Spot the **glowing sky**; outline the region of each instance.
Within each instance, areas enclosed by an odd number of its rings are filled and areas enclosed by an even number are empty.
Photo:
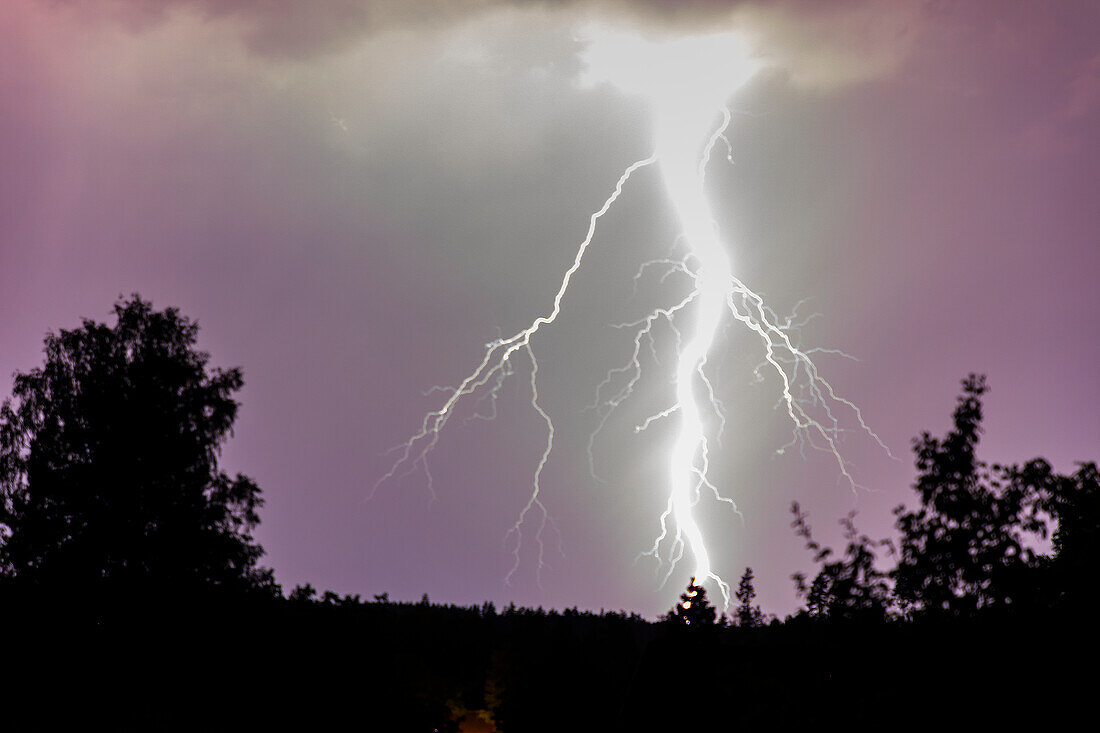
[[[641,261],[666,255],[678,231],[658,176],[640,170],[605,218],[556,322],[536,341],[542,402],[557,424],[557,445],[543,477],[544,499],[561,532],[565,557],[551,555],[539,589],[527,554],[509,589],[501,583],[513,560],[501,542],[523,504],[544,435],[519,378],[503,389],[497,422],[475,422],[446,434],[434,456],[435,502],[417,473],[365,495],[393,461],[382,452],[406,438],[437,400],[423,390],[462,379],[498,332],[513,333],[547,308],[589,222],[626,165],[653,152],[646,102],[586,76],[583,28],[593,20],[662,37],[739,29],[768,64],[731,102],[733,163],[717,162],[708,174],[712,205],[738,275],[782,313],[807,297],[805,344],[844,349],[859,362],[821,355],[819,367],[903,460],[896,464],[855,435],[844,448],[867,492],[853,496],[827,455],[774,454],[789,437],[772,382],[752,385],[759,344],[735,327],[714,366],[732,421],[714,472],[746,520],[715,511],[706,521],[714,566],[730,581],[751,564],[765,611],[788,613],[795,605],[790,573],[807,568],[807,556],[790,528],[789,502],[800,500],[822,540],[839,543],[837,519],[855,507],[859,526],[877,536],[890,531],[890,508],[910,498],[912,436],[946,429],[960,377],[973,370],[990,375],[983,453],[992,461],[1047,456],[1061,471],[1100,456],[1098,232],[1100,228],[1100,5],[1091,2],[847,3],[488,2],[314,2],[9,2],[0,8],[0,376],[40,364],[43,333],[107,315],[116,296],[134,291],[197,318],[213,363],[244,368],[243,406],[225,463],[256,478],[267,498],[258,535],[280,582],[413,599],[629,609],[653,616],[670,608],[681,585],[659,590],[652,565],[632,560],[653,542],[669,430],[632,431],[655,406],[646,398],[625,404],[594,443],[600,484],[589,477],[585,447],[596,417],[583,411],[605,371],[628,358],[631,336],[609,326],[640,317],[676,286],[631,279]]]

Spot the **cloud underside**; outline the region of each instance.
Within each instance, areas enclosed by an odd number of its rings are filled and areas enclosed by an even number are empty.
[[[450,26],[464,25],[495,14],[523,14],[560,23],[562,19],[630,27],[646,35],[683,35],[736,30],[749,38],[758,56],[774,68],[782,69],[797,86],[824,90],[891,74],[915,46],[928,19],[922,0],[856,0],[840,3],[800,0],[745,2],[737,0],[316,0],[307,4],[296,0],[123,0],[105,3],[77,0],[72,6],[85,13],[137,30],[164,22],[179,12],[197,15],[203,22],[233,24],[250,53],[275,59],[300,60],[337,53],[385,31],[396,29],[446,30]]]

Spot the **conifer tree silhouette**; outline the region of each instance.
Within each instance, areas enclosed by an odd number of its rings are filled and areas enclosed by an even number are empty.
[[[707,600],[705,588],[695,583],[696,578],[692,577],[687,589],[681,594],[679,603],[669,612],[667,619],[677,626],[703,627],[715,625],[717,611]]]

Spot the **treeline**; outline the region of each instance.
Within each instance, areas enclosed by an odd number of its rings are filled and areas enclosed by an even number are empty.
[[[792,528],[817,563],[816,573],[792,577],[805,606],[780,622],[756,605],[751,568],[740,580],[735,608],[721,614],[693,581],[666,615],[653,623],[633,613],[505,608],[391,602],[386,593],[369,599],[301,586],[283,593],[253,536],[263,499],[255,481],[222,472],[217,456],[237,414],[242,372],[208,367],[209,356],[195,348],[197,326],[173,309],[157,311],[136,295],[115,305],[115,326],[85,320],[81,328],[47,335],[45,365],[16,375],[12,395],[0,408],[0,721],[14,730],[209,730],[323,728],[418,731],[549,731],[847,727],[1059,726],[1083,711],[1096,684],[1096,561],[1100,554],[1100,472],[1092,462],[1062,476],[1041,458],[1010,466],[984,464],[977,456],[986,380],[973,374],[964,380],[950,430],[941,438],[924,433],[915,440],[915,508],[897,507],[895,538],[873,539],[859,531],[853,514],[843,519],[847,544],[839,553],[816,542],[807,516],[794,505]]]
[[[467,721],[481,718],[496,731],[654,731],[686,727],[768,729],[844,725],[850,728],[1001,726],[1043,725],[1061,730],[1085,712],[1095,686],[1096,637],[1092,624],[1064,623],[1049,617],[995,616],[872,624],[801,616],[757,627],[687,626],[668,621],[651,622],[630,614],[433,605],[429,603],[357,602],[213,595],[181,598],[134,598],[92,610],[71,598],[68,606],[4,598],[3,718],[17,730],[68,730],[87,726],[115,730],[222,730],[345,729],[424,731],[476,730]]]

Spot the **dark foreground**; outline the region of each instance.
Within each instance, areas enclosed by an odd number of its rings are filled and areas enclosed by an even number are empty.
[[[177,601],[67,602],[6,597],[0,607],[3,644],[0,666],[0,719],[5,730],[317,730],[326,728],[411,731],[458,730],[464,710],[490,710],[498,731],[776,730],[839,724],[855,730],[1042,725],[1053,730],[1095,719],[1089,709],[1097,688],[1097,635],[1085,615],[1038,618],[980,618],[967,622],[878,625],[833,624],[797,619],[761,628],[675,628],[636,616],[386,603],[292,601],[281,599]]]

